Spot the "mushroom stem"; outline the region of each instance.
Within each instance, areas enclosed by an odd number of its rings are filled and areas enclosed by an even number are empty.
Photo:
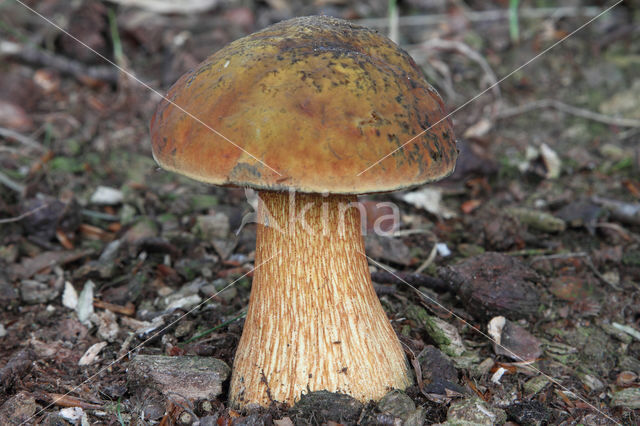
[[[258,213],[256,265],[262,265],[255,271],[248,311],[242,336],[236,353],[230,391],[230,403],[237,408],[255,404],[267,406],[276,401],[292,405],[305,393],[322,390],[348,394],[361,401],[378,400],[391,389],[404,389],[412,383],[402,348],[376,295],[371,282],[361,232],[361,219],[355,195],[322,195],[261,191]]]

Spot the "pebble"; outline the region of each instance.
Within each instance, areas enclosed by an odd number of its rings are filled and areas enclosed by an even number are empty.
[[[488,332],[494,341],[494,352],[498,355],[504,355],[516,361],[533,361],[542,355],[541,343],[538,339],[522,327],[515,323],[508,320],[501,316],[493,318],[488,325]]]
[[[424,308],[412,304],[407,310],[407,316],[413,320],[419,322],[444,353],[450,356],[455,357],[462,355],[466,350],[458,331],[454,326],[436,317],[429,315]]]
[[[405,421],[415,410],[416,406],[412,399],[402,391],[394,390],[385,395],[378,403],[377,407],[381,412],[390,414]]]
[[[12,424],[19,425],[25,423],[27,423],[36,412],[38,406],[37,405],[34,397],[30,394],[24,391],[22,391],[7,399],[0,408],[0,419],[5,422],[7,422],[2,424]]]
[[[166,396],[179,395],[190,400],[212,399],[223,393],[223,384],[228,377],[231,371],[227,364],[217,358],[190,356],[172,357],[160,355],[138,355],[131,362],[127,371],[128,385],[131,392],[137,394],[139,388],[154,388]]]
[[[448,425],[459,425],[464,426],[469,425],[482,425],[491,426],[497,424],[501,424],[505,422],[507,418],[505,411],[497,408],[492,407],[479,398],[473,397],[455,401],[450,406],[447,415],[447,421],[443,424]]]
[[[98,186],[94,193],[92,195],[90,199],[90,203],[97,205],[116,205],[121,204],[124,198],[122,191],[111,187],[103,186]]]
[[[20,294],[23,301],[28,304],[36,304],[45,303],[54,300],[58,295],[61,290],[56,288],[35,280],[22,280],[20,287]]]
[[[217,212],[211,215],[200,215],[196,217],[196,222],[193,230],[196,235],[205,240],[209,241],[218,238],[224,239],[228,237],[230,230],[230,225],[228,216],[221,212]]]
[[[611,401],[610,405],[614,407],[623,407],[634,410],[636,409],[640,409],[640,388],[628,388],[623,390],[613,393],[611,397]]]
[[[74,424],[79,424],[83,426],[87,425],[88,426],[89,422],[86,414],[82,408],[78,407],[67,407],[69,408],[64,408],[59,411],[59,415],[66,420]]]
[[[540,426],[544,424],[547,424],[550,417],[550,412],[539,402],[534,400],[534,401],[516,403],[506,407],[506,411],[509,418],[522,426]]]

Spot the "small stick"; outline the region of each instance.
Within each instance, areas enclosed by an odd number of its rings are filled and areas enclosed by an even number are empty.
[[[554,99],[541,99],[515,107],[503,109],[498,112],[495,117],[497,119],[504,119],[508,118],[542,108],[553,108],[560,111],[583,118],[598,122],[605,124],[623,127],[630,127],[635,128],[640,127],[640,120],[609,116],[573,106]]]
[[[6,175],[4,173],[0,172],[0,183],[3,184],[12,190],[20,194],[24,193],[25,186],[13,180]]]
[[[415,272],[416,274],[420,274],[427,268],[432,264],[436,257],[437,251],[437,245],[438,243],[436,239],[429,255],[425,261],[417,268]]]
[[[95,410],[104,408],[102,405],[87,402],[69,395],[53,393],[46,393],[46,396],[51,400],[53,404],[64,407],[79,407],[85,410]]]
[[[5,128],[0,126],[0,137],[16,140],[24,145],[37,150],[42,151],[46,151],[46,148],[36,141],[28,137],[10,129]]]
[[[447,50],[454,51],[464,56],[477,63],[483,70],[492,87],[492,91],[496,99],[501,99],[501,94],[497,77],[494,71],[482,55],[463,42],[452,40],[447,40],[437,38],[426,41],[416,46],[418,49],[427,50]],[[408,47],[406,48],[409,49],[414,46]]]
[[[419,273],[412,273],[400,272],[393,274],[389,272],[380,270],[371,273],[371,279],[374,281],[379,283],[402,284],[408,283],[416,287],[423,286],[440,292],[453,290],[455,289],[442,279],[433,277]]]
[[[78,61],[54,54],[50,52],[23,45],[5,40],[0,40],[0,56],[11,56],[27,63],[56,69],[62,73],[70,75],[84,83],[89,79],[103,81],[114,85],[118,83],[119,75],[118,70],[107,66],[95,66],[89,67]]]
[[[110,303],[99,299],[94,298],[93,304],[95,308],[105,309],[110,311],[116,313],[128,316],[131,316],[135,314],[135,305],[129,301],[125,306]]]
[[[521,8],[518,13],[520,18],[527,19],[535,19],[551,17],[558,19],[566,17],[579,16],[590,17],[597,16],[603,9],[596,7],[575,7],[570,6],[566,7],[530,8]],[[451,21],[451,16],[447,14],[438,14],[434,15],[417,15],[403,16],[399,17],[398,22],[401,27],[414,26],[440,25],[444,22]],[[472,22],[482,22],[503,20],[508,18],[508,10],[504,9],[494,9],[496,10],[476,11],[468,10],[464,11],[465,18]],[[389,26],[389,22],[388,18],[370,18],[353,21],[357,24],[373,28],[385,28]]]

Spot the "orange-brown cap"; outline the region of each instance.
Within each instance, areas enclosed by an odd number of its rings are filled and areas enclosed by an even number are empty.
[[[405,188],[440,179],[453,171],[457,155],[451,121],[447,118],[441,98],[425,80],[421,71],[409,55],[387,38],[370,29],[331,17],[313,16],[287,20],[231,43],[208,58],[194,70],[182,76],[171,88],[166,99],[160,103],[151,121],[151,138],[154,157],[162,167],[208,183],[278,190],[292,189],[303,192],[356,193],[382,192]],[[363,173],[363,171],[419,134],[415,139]]]

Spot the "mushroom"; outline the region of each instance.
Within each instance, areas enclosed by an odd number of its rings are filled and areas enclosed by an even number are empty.
[[[412,383],[404,352],[372,287],[364,248],[357,194],[407,189],[451,174],[457,155],[451,123],[438,94],[425,80],[420,69],[405,51],[377,32],[336,18],[313,16],[286,20],[229,44],[179,79],[158,107],[150,125],[154,158],[162,167],[206,183],[255,188],[259,195],[255,269],[247,316],[235,357],[230,388],[230,404],[236,408],[280,402],[291,405],[307,392],[323,390],[348,394],[361,401],[378,400],[391,389],[404,389]]]

